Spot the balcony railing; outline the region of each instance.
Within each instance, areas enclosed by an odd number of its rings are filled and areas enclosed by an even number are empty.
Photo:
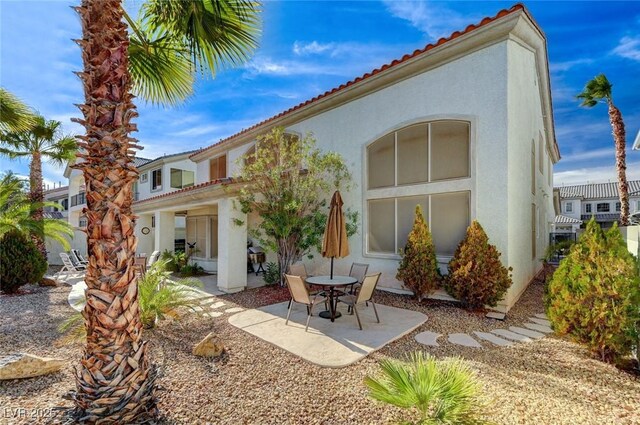
[[[86,202],[85,192],[81,192],[76,195],[71,196],[71,207],[72,207],[85,204]]]

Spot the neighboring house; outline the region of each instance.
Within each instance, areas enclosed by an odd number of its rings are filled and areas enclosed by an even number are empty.
[[[620,218],[620,202],[617,182],[610,182],[606,183],[594,183],[578,185],[564,186],[555,189],[559,192],[561,213],[556,217],[554,228],[556,232],[567,231],[574,232],[593,217],[603,227],[609,227]],[[640,214],[640,180],[633,180],[628,182],[630,215]]]
[[[560,158],[555,138],[545,36],[524,6],[518,5],[466,28],[303,103],[189,156],[196,164],[196,185],[172,192],[152,194],[133,203],[138,218],[139,250],[172,249],[176,236],[174,225],[176,216],[186,216],[186,240],[197,244],[196,261],[208,270],[218,272],[218,288],[230,292],[242,290],[247,283],[246,264],[247,224],[254,224],[259,217],[245,215],[236,209],[230,179],[242,164],[242,157],[253,149],[257,136],[281,125],[292,135],[314,134],[319,149],[341,153],[354,175],[355,189],[342,194],[346,207],[360,212],[359,233],[350,239],[350,258],[336,261],[338,271],[347,272],[351,261],[370,263],[369,271],[383,272],[379,287],[402,293],[402,285],[395,277],[399,261],[398,252],[404,245],[413,222],[415,204],[421,204],[432,232],[439,262],[443,271],[471,221],[477,218],[502,254],[502,261],[513,268],[513,285],[499,307],[504,312],[513,305],[540,268],[555,215],[552,184],[553,166]],[[326,260],[316,256],[309,267],[315,274],[326,269]],[[141,232],[154,221],[154,232]]]
[[[59,208],[55,208],[51,206],[45,206],[43,214],[44,218],[50,218],[68,221],[69,199],[68,194],[69,190],[69,186],[58,186],[43,192],[45,202],[53,202],[59,204]],[[65,251],[58,242],[52,240],[46,239],[47,259],[49,263],[54,265],[61,264],[59,253]]]

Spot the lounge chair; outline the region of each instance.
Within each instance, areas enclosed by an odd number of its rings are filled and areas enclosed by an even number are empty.
[[[59,253],[60,257],[63,263],[63,268],[58,273],[65,271],[78,273],[86,271],[86,266],[79,264],[74,264],[74,263],[68,253]]]
[[[323,303],[327,304],[327,297],[321,294],[318,294],[311,296],[304,282],[300,276],[294,276],[285,274],[285,279],[290,292],[293,302],[306,305],[307,309],[307,318],[305,332],[308,330],[309,323],[313,308],[316,304]],[[288,312],[285,324],[287,326],[293,305],[291,301],[289,304]]]
[[[153,251],[151,255],[148,259],[146,268],[148,269],[149,268],[157,261],[160,255],[160,251],[156,251],[158,250],[154,251]]]
[[[71,253],[76,256],[75,257],[77,261],[78,262],[83,265],[85,265],[85,266],[89,264],[88,260],[85,259],[80,253],[77,249],[71,249],[70,253]],[[74,258],[71,255],[72,259]]]
[[[358,312],[358,305],[359,305],[371,302],[374,310],[377,322],[380,323],[380,321],[374,301],[372,300],[381,273],[374,274],[365,276],[361,287],[357,295],[345,295],[338,298],[338,300],[348,305],[352,310],[351,314],[355,313],[360,331],[362,327]]]

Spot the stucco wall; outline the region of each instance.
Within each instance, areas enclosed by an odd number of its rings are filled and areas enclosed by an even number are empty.
[[[508,52],[509,80],[508,85],[509,124],[508,139],[508,182],[509,200],[506,206],[508,213],[508,248],[507,255],[508,263],[513,269],[513,285],[507,296],[506,303],[509,307],[514,304],[535,274],[542,266],[541,260],[548,244],[548,233],[554,220],[552,188],[549,184],[548,152],[542,116],[539,82],[536,70],[534,52],[513,41],[508,41]],[[536,205],[538,210],[535,216],[537,230],[536,241],[536,251],[532,252],[532,236],[534,229],[532,225],[532,204]],[[535,193],[532,193],[532,166],[534,167]],[[535,164],[531,163],[532,142],[535,150]],[[540,155],[544,156],[542,173],[539,166]],[[544,147],[540,149],[539,137],[544,139]]]
[[[140,200],[178,190],[180,189],[170,187],[170,172],[171,168],[175,168],[183,170],[193,171],[197,175],[193,177],[197,183],[198,180],[196,164],[188,158],[175,161],[169,161],[163,164],[160,160],[158,163],[143,167],[141,173],[146,173],[148,177],[146,182],[138,181],[138,186],[137,190],[138,194],[138,199]],[[159,168],[162,168],[162,190],[151,191],[151,172]]]
[[[359,231],[350,241],[351,254],[348,259],[336,260],[336,271],[347,272],[352,261],[370,263],[370,271],[383,271],[380,287],[402,291],[402,284],[395,279],[398,259],[387,259],[365,254],[364,245],[365,238],[366,208],[363,165],[366,146],[390,131],[415,122],[446,118],[464,119],[471,122],[471,144],[472,176],[471,218],[480,220],[492,240],[506,256],[507,238],[507,180],[506,176],[507,162],[507,43],[501,42],[426,72],[294,125],[289,128],[302,134],[313,132],[320,149],[337,151],[342,154],[354,176],[355,188],[343,194],[345,206],[361,212]],[[465,184],[455,180],[433,184],[441,193],[453,190]],[[327,268],[327,261],[318,256],[309,265],[310,273],[317,273]],[[448,259],[441,258],[444,265]]]

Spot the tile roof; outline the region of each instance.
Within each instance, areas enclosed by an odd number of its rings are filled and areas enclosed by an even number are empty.
[[[575,218],[570,217],[563,215],[557,215],[555,218],[555,223],[558,224],[582,224],[582,221]]]
[[[153,159],[149,159],[141,158],[136,157],[136,160],[141,159],[139,160],[144,160],[145,162],[138,165],[136,162],[136,167],[139,167],[144,166],[153,162],[171,158],[183,155],[190,155],[194,154],[198,150],[188,150],[190,151],[185,151],[172,154],[164,155]]]
[[[397,59],[376,69],[328,91],[258,123],[235,134],[219,141],[207,147],[199,149],[190,156],[192,158],[196,155],[232,140],[244,134],[295,111],[361,82],[375,75],[395,67],[407,61],[432,50],[450,41],[467,34],[496,20],[521,10],[528,14],[524,4],[518,3],[507,9],[502,9],[494,17],[486,17],[477,24],[470,24],[464,30],[453,32],[448,38],[442,37],[435,44],[431,43],[421,49],[417,49],[412,53],[404,55],[401,59]],[[531,18],[531,20],[542,35],[543,33]]]
[[[49,212],[43,212],[43,218],[52,219],[63,219],[65,218],[62,212],[58,211],[53,211]]]
[[[617,182],[609,182],[607,183],[595,183],[579,185],[565,186],[558,187],[561,198],[572,198],[595,199],[610,199],[619,197]],[[640,180],[628,181],[629,191],[629,195],[633,196],[640,195]]]
[[[620,213],[598,213],[594,214],[585,214],[581,215],[582,220],[585,221],[589,221],[593,215],[594,218],[595,217],[596,222],[608,222],[619,221],[620,219]]]
[[[198,184],[182,189],[170,192],[136,201],[135,200],[134,205],[138,205],[146,202],[155,200],[188,192],[203,188],[210,186],[222,184],[228,184],[232,183],[234,179],[230,177],[226,177],[228,178],[219,179],[211,181]]]
[[[148,163],[154,161],[151,159],[139,157],[136,156],[134,159],[134,164],[136,168],[138,168]]]

